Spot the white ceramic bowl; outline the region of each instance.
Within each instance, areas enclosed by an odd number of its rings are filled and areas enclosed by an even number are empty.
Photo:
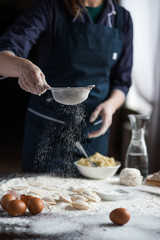
[[[96,192],[102,200],[114,201],[117,200],[125,199],[129,194],[129,192],[125,191],[122,189],[114,189],[110,191],[96,191]]]
[[[74,163],[81,174],[86,177],[94,179],[102,179],[109,178],[115,175],[115,174],[118,170],[120,168],[121,164],[120,162],[116,161],[117,165],[112,167],[107,167],[109,166],[103,167],[93,167],[83,166],[77,163],[79,162],[77,161],[75,162]]]

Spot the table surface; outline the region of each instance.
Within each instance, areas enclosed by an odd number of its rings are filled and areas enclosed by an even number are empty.
[[[160,188],[151,186],[145,184],[135,187],[129,187],[120,185],[118,176],[117,176],[107,180],[75,179],[75,183],[81,182],[80,183],[93,185],[97,188],[101,188],[105,186],[106,189],[113,189],[118,188],[129,191],[129,195],[126,199],[114,201],[103,201],[99,203],[91,210],[83,211],[64,209],[58,211],[56,210],[52,212],[43,212],[39,215],[31,216],[27,213],[23,216],[19,217],[11,217],[0,207],[0,239],[25,239],[45,239],[68,240],[104,240],[108,239],[113,240],[143,240],[141,239],[149,240],[151,239],[156,240],[160,240]],[[124,207],[131,213],[131,219],[127,224],[120,226],[113,224],[109,218],[109,213],[114,209],[119,207]],[[0,185],[6,181],[6,178],[0,178]],[[70,179],[62,180],[69,184]],[[14,175],[8,178],[9,179],[15,176]]]

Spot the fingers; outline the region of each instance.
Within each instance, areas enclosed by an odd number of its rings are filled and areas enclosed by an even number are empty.
[[[30,84],[29,83],[27,84],[23,76],[21,76],[18,80],[18,84],[19,84],[21,88],[27,92],[34,93],[32,94],[37,94],[35,90],[35,87],[34,87]]]
[[[96,131],[88,134],[88,137],[91,138],[96,138],[102,135],[104,135],[110,126],[112,122],[112,118],[111,116],[107,116],[107,114],[103,114],[105,115],[102,115],[102,118],[103,122],[100,128],[101,129],[99,129]]]
[[[41,70],[35,65],[29,61],[26,61],[22,66],[22,68],[21,68],[18,82],[21,88],[26,91],[30,92],[34,94],[39,95],[40,95],[47,91],[46,90],[50,89],[50,87],[47,83],[45,79],[45,77]]]
[[[47,83],[45,79],[45,77],[43,73],[41,71],[40,73],[36,75],[35,79],[35,83],[38,95],[39,94],[40,95],[46,92],[46,90],[50,89],[50,87]]]
[[[94,111],[91,115],[90,120],[90,122],[94,122],[96,120],[100,113],[102,108],[101,108],[100,104]]]
[[[100,136],[105,134],[109,127],[108,124],[102,124],[101,128],[98,130],[94,132],[88,134],[88,137],[91,138],[96,138]]]
[[[41,75],[43,82],[45,90],[49,90],[51,88],[47,83],[45,77],[45,76],[41,71]]]

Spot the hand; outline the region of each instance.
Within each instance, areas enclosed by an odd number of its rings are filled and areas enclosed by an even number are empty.
[[[46,90],[50,89],[50,87],[47,83],[44,75],[40,69],[39,67],[38,67],[30,61],[26,59],[24,59],[21,63],[19,69],[19,73],[18,82],[21,88],[26,91],[35,94],[40,95],[47,91]]]
[[[106,132],[110,126],[112,122],[112,118],[114,111],[112,105],[108,102],[110,101],[106,101],[104,102],[98,106],[97,107],[91,115],[90,120],[90,122],[94,122],[97,118],[98,116],[102,116],[102,124],[99,130],[96,131],[89,134],[88,135],[89,138],[95,138],[100,136],[106,133]]]

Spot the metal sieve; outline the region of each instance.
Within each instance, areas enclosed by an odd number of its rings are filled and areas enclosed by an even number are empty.
[[[50,89],[52,93],[54,100],[62,104],[67,105],[76,105],[81,103],[87,99],[91,89],[95,87],[95,85],[88,85],[90,86],[82,87],[59,87],[57,88],[51,87],[51,89]]]

